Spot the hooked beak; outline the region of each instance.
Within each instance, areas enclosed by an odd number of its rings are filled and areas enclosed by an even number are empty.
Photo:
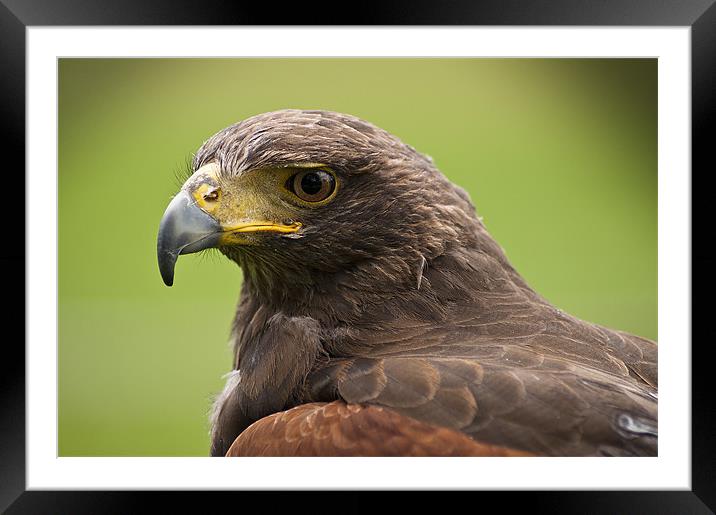
[[[159,269],[164,283],[168,286],[172,286],[173,282],[175,265],[179,255],[193,253],[210,248],[215,247],[219,244],[223,230],[219,223],[212,217],[200,208],[190,194],[183,190],[169,203],[160,223],[157,242],[157,249]]]

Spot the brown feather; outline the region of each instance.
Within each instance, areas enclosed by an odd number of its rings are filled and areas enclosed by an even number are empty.
[[[264,418],[251,425],[236,439],[227,452],[226,457],[269,456],[360,456],[364,457],[391,456],[429,456],[433,457],[468,456],[530,456],[530,453],[475,441],[460,432],[421,422],[381,407],[345,403],[340,400],[330,403],[308,403]]]

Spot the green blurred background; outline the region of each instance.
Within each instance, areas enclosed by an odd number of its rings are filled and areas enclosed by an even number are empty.
[[[213,394],[220,390],[231,363],[228,336],[241,282],[240,269],[216,254],[184,256],[177,263],[175,287],[165,288],[157,270],[155,236],[164,208],[179,186],[175,175],[201,143],[221,128],[254,114],[284,108],[326,109],[350,113],[377,124],[433,158],[445,175],[468,191],[490,231],[528,282],[555,305],[584,319],[656,339],[657,331],[657,60],[524,59],[61,59],[59,63],[59,452],[60,456],[207,456],[209,447],[207,415]]]

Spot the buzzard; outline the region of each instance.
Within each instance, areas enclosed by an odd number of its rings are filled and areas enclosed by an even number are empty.
[[[211,455],[218,456],[651,456],[657,453],[657,344],[653,341],[577,319],[551,305],[525,282],[487,231],[466,192],[449,181],[429,158],[380,128],[350,115],[314,110],[283,110],[257,115],[223,129],[204,143],[194,157],[191,175],[166,209],[158,234],[158,262],[163,281],[171,287],[177,256],[215,247],[242,268],[244,277],[232,332],[235,359],[224,390],[216,398],[211,417]]]

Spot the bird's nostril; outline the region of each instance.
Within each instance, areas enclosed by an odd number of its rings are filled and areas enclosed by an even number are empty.
[[[219,190],[217,189],[212,189],[205,193],[204,192],[203,199],[206,201],[210,201],[212,202],[218,200],[219,196]]]

